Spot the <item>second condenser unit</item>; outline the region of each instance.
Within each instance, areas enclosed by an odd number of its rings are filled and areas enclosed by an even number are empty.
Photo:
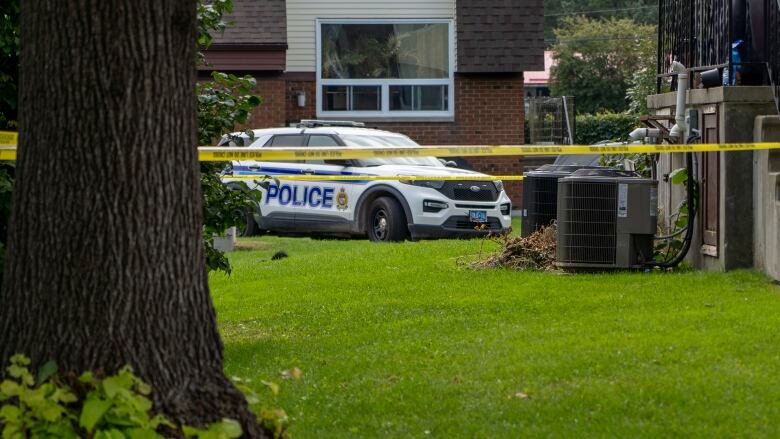
[[[580,169],[600,169],[598,165],[600,156],[587,155],[559,156],[553,164],[544,165],[532,171],[524,172],[523,187],[523,202],[521,235],[525,237],[543,227],[547,227],[556,220],[557,210],[558,180]]]

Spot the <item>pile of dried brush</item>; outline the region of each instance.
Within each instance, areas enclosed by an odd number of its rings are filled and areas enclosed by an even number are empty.
[[[505,238],[502,242],[502,247],[500,251],[484,260],[475,262],[474,266],[480,268],[486,268],[503,267],[521,270],[552,271],[556,269],[555,265],[556,251],[557,228],[554,224],[548,227],[541,228],[527,237],[518,236]]]

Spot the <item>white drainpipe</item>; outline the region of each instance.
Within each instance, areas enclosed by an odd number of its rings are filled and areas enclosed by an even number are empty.
[[[688,86],[688,74],[685,66],[675,60],[671,67],[671,73],[674,73],[678,75],[678,84],[676,108],[675,118],[676,124],[671,128],[669,136],[682,144],[685,140],[684,137],[687,131],[687,126],[685,118],[685,108],[686,94]]]
[[[661,137],[661,133],[660,129],[650,128],[638,128],[634,130],[629,134],[629,139],[632,141],[638,140],[642,140],[648,138],[653,139]]]

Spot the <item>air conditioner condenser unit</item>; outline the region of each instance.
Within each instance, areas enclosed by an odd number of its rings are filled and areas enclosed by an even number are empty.
[[[521,236],[526,237],[543,227],[547,227],[555,221],[557,217],[558,180],[563,178],[580,169],[597,169],[601,167],[582,165],[568,165],[548,164],[540,167],[533,171],[525,172],[523,182],[523,199]]]
[[[558,181],[557,225],[557,266],[564,268],[598,269],[617,268],[638,268],[653,260],[653,240],[657,227],[657,181],[640,177],[632,172],[607,169],[581,169]]]

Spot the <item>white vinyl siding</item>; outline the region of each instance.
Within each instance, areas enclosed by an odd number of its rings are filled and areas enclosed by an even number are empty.
[[[287,0],[287,71],[296,72],[316,72],[316,31],[317,19],[417,19],[430,18],[455,20],[455,0],[327,0]]]

